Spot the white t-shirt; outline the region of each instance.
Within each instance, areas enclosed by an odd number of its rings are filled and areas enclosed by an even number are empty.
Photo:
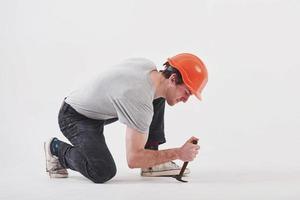
[[[79,113],[89,118],[103,120],[114,118],[118,118],[120,122],[143,133],[148,133],[153,114],[153,107],[152,103],[154,99],[155,88],[150,77],[150,71],[157,70],[154,63],[148,59],[140,58],[134,58],[126,60],[118,65],[112,66],[110,70],[100,75],[82,88],[71,93],[65,100],[65,102],[72,106]]]

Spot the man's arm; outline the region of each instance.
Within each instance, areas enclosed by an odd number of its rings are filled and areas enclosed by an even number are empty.
[[[127,127],[126,132],[126,153],[128,166],[131,168],[140,168],[151,167],[155,165],[159,164],[178,159],[185,161],[189,161],[193,160],[198,152],[199,146],[191,143],[191,141],[195,139],[198,140],[198,139],[193,137],[186,142],[181,148],[175,148],[163,150],[155,151],[157,150],[150,150],[144,149],[147,139],[147,135],[139,132],[137,130]]]

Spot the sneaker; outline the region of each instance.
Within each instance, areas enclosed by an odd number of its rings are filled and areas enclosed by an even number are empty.
[[[46,160],[46,172],[50,173],[49,174],[50,178],[66,178],[68,177],[68,173],[67,169],[63,168],[60,163],[57,156],[56,156],[51,153],[50,147],[51,141],[55,138],[50,138],[48,141],[44,142],[44,148]]]
[[[177,175],[180,173],[181,167],[176,164],[175,162],[171,161],[172,162],[167,162],[162,164],[156,165],[152,167],[148,168],[142,168],[141,171],[141,176],[150,177],[166,176],[173,175]],[[183,175],[186,175],[190,173],[190,170],[187,168],[186,168]]]

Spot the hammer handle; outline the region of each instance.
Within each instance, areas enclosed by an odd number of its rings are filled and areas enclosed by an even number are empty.
[[[179,174],[180,177],[182,177],[185,170],[188,164],[188,162],[184,162],[184,163]],[[197,144],[197,140],[193,140],[192,142],[193,144]]]

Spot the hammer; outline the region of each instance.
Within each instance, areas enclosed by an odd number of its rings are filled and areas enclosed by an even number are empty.
[[[187,166],[189,162],[184,162],[184,163],[179,174],[177,175],[167,175],[163,177],[172,177],[179,181],[184,182],[189,182],[187,181],[182,179],[182,177]],[[197,144],[197,140],[193,140],[192,142],[193,144]]]

